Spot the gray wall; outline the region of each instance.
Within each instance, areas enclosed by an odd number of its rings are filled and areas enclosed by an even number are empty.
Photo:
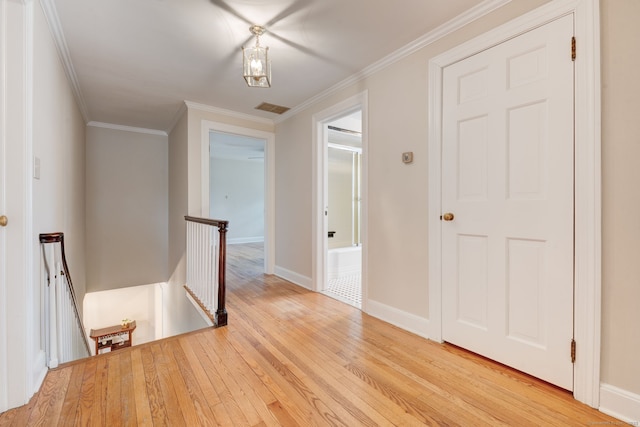
[[[233,243],[255,241],[260,241],[264,239],[264,199],[265,195],[264,172],[264,160],[243,160],[210,158],[210,217],[230,221],[227,237],[228,243]]]
[[[163,282],[168,278],[168,140],[165,136],[88,126],[87,131],[86,162],[86,237],[87,259],[87,291],[91,292],[109,289]]]

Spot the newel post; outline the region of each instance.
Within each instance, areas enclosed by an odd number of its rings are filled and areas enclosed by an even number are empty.
[[[216,326],[223,326],[227,325],[226,296],[226,238],[228,222],[222,220],[219,224],[220,246],[219,260],[218,296],[218,307],[215,316],[215,320]]]

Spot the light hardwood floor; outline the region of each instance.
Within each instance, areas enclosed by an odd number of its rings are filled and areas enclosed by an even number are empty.
[[[228,298],[229,326],[218,329],[207,329],[91,358],[50,371],[39,393],[26,406],[0,414],[0,426],[55,425],[111,426],[122,425],[323,426],[415,426],[419,425],[476,426],[554,426],[609,424],[618,421],[573,400],[570,393],[452,346],[433,343],[371,317],[357,309],[318,293],[311,292],[273,276],[263,276],[259,245],[231,245],[229,249],[228,272]]]

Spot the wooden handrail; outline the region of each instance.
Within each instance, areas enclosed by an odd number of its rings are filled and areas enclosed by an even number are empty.
[[[82,319],[79,314],[78,306],[74,288],[66,259],[64,241],[64,233],[60,232],[54,233],[42,233],[38,236],[41,244],[50,243],[60,243],[63,272],[67,279],[67,283],[72,298],[75,317],[82,334],[83,340],[82,340],[86,348],[88,356],[92,354],[86,336],[86,332]],[[45,258],[45,266],[47,270],[47,282],[50,286],[50,277],[51,275]]]
[[[226,229],[228,226],[229,221],[225,220],[221,220],[204,218],[189,216],[185,216],[185,220],[188,221],[193,222],[219,227],[223,227]]]
[[[226,326],[228,321],[228,315],[226,309],[226,233],[227,235],[229,221],[196,217],[190,216],[185,216],[185,220],[189,222],[193,222],[211,226],[217,227],[219,232],[219,248],[218,271],[218,291],[217,296],[218,306],[216,309],[214,321],[215,326]]]

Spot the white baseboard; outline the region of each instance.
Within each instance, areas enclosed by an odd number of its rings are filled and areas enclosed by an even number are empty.
[[[366,303],[366,310],[367,314],[387,322],[425,338],[428,338],[428,328],[429,320],[421,317],[398,309],[370,299]]]
[[[305,288],[311,290],[313,289],[312,285],[312,281],[310,277],[304,276],[279,266],[275,266],[274,273],[275,275],[280,277],[295,284]]]
[[[233,238],[227,239],[227,244],[240,244],[253,243],[264,242],[264,236],[257,236],[255,237],[245,237]]]
[[[601,383],[600,388],[600,405],[599,410],[604,413],[636,426],[640,425],[640,395],[630,392],[608,384]]]
[[[48,367],[46,365],[46,354],[44,350],[40,350],[36,356],[34,365],[32,382],[33,388],[33,394],[40,390],[43,382],[48,371]]]

